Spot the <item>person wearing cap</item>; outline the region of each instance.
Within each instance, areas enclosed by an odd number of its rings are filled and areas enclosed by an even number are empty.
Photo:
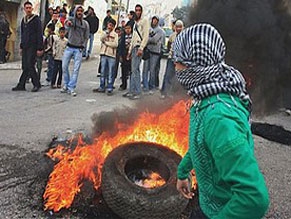
[[[186,199],[191,199],[194,195],[190,190],[189,172],[194,168],[198,185],[199,199],[199,204],[206,218],[217,219],[258,219],[263,218],[269,207],[269,199],[268,190],[254,153],[254,142],[250,125],[251,100],[246,88],[246,82],[242,74],[235,68],[225,63],[226,46],[217,29],[208,23],[200,23],[191,26],[182,31],[176,38],[173,46],[176,74],[179,82],[187,89],[188,93],[193,99],[193,103],[190,107],[189,138],[189,148],[179,165],[177,171],[177,189]]]
[[[99,19],[96,15],[93,8],[89,6],[87,11],[85,19],[89,24],[90,29],[89,40],[89,46],[87,51],[87,44],[84,51],[86,59],[89,59],[92,52],[93,47],[94,35],[98,30],[99,28]]]
[[[106,12],[106,16],[103,21],[102,26],[102,30],[105,31],[107,30],[107,25],[110,19],[111,20],[112,19],[111,15],[111,11],[109,8]]]
[[[150,30],[149,31],[149,36],[147,44],[147,48],[149,49],[150,53],[150,57],[148,60],[144,60],[143,72],[142,77],[143,85],[143,89],[145,93],[153,94],[154,91],[156,87],[156,78],[158,77],[158,73],[156,70],[156,66],[160,56],[164,35],[164,31],[160,28],[159,23],[159,17],[156,15],[152,17]]]
[[[127,56],[131,56],[131,67],[132,73],[130,79],[130,81],[129,92],[123,94],[123,97],[126,97],[132,100],[140,99],[141,97],[141,87],[140,66],[141,62],[144,48],[146,47],[148,41],[149,35],[149,23],[148,19],[143,17],[143,9],[141,5],[137,4],[135,7],[135,15],[136,13],[135,20],[136,18],[135,23],[133,29],[133,34],[129,50],[129,55]],[[130,59],[130,57],[127,58]]]
[[[83,9],[82,5],[75,5],[74,10],[73,17],[69,17],[65,22],[65,27],[68,33],[68,41],[66,49],[65,49],[62,61],[62,67],[64,78],[64,85],[61,91],[63,93],[68,93],[73,96],[77,96],[76,89],[77,81],[82,60],[82,54],[85,47],[87,43],[89,36],[89,31],[90,31],[88,22],[85,20],[83,18],[84,9]],[[70,75],[69,70],[70,61],[73,57],[74,61],[74,65],[72,75]]]
[[[167,61],[166,68],[161,89],[161,99],[165,99],[168,95],[173,93],[177,85],[178,87],[178,82],[175,76],[175,66],[173,58],[173,48],[172,46],[175,39],[181,32],[183,30],[184,26],[183,22],[180,20],[178,20],[174,22],[174,32],[170,35],[167,46],[169,53]]]

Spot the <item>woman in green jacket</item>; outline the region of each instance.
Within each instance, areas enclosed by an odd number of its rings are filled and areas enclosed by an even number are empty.
[[[234,68],[225,64],[224,59],[226,49],[224,41],[216,29],[209,24],[196,24],[184,30],[176,39],[174,43],[174,57],[176,65],[176,75],[181,84],[187,88],[189,94],[194,100],[190,112],[189,145],[189,149],[179,165],[178,172],[177,188],[185,197],[190,199],[193,195],[189,189],[188,175],[191,170],[195,169],[198,185],[200,207],[208,218],[218,218],[253,219],[262,218],[268,209],[269,203],[268,191],[254,154],[254,143],[249,122],[251,100],[246,90],[246,83],[240,72]]]

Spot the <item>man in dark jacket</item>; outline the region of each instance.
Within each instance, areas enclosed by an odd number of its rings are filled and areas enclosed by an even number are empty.
[[[7,54],[6,47],[7,39],[10,35],[11,33],[9,29],[9,23],[6,18],[4,13],[0,8],[0,64],[2,64],[6,62],[6,52]]]
[[[89,37],[89,47],[87,51],[87,45],[84,51],[86,58],[87,59],[89,59],[92,52],[94,38],[94,34],[98,31],[99,27],[99,19],[96,15],[93,8],[89,6],[87,11],[86,14],[85,20],[89,23],[90,32]]]
[[[112,19],[111,15],[111,11],[109,8],[106,12],[107,15],[106,16],[103,21],[102,28],[103,31],[106,31],[108,22]]]
[[[130,26],[132,31],[133,31],[133,27],[135,23],[135,20],[136,16],[135,11],[130,11],[128,15],[128,19],[129,19],[125,26],[129,26],[128,25]]]
[[[43,53],[43,48],[42,27],[40,18],[36,15],[32,13],[33,9],[32,3],[28,1],[24,3],[24,7],[25,15],[21,22],[21,36],[20,51],[22,55],[22,69],[23,71],[19,80],[19,82],[16,87],[12,88],[13,91],[24,91],[25,87],[26,79],[30,76],[32,80],[33,86],[32,92],[37,92],[41,86],[38,75],[36,71],[35,66],[36,56],[41,56]]]

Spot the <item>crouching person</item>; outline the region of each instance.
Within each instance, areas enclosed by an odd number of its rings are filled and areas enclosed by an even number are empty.
[[[93,92],[97,92],[104,93],[106,90],[108,95],[112,95],[113,91],[113,87],[115,78],[115,71],[116,53],[118,45],[118,36],[114,29],[116,22],[114,19],[110,19],[108,22],[107,26],[107,30],[105,31],[101,37],[101,46],[100,55],[101,69],[100,84],[99,88],[95,89],[93,89]]]

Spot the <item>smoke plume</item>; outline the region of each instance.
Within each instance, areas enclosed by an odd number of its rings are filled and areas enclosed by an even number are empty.
[[[197,6],[193,8],[189,16],[188,25],[201,22],[206,22],[215,26],[219,31],[225,40],[227,49],[226,58],[226,63],[232,65],[241,71],[247,80],[249,91],[253,100],[253,109],[256,114],[262,114],[269,113],[281,107],[291,108],[291,30],[290,1],[284,0],[198,0]]]
[[[93,137],[97,137],[104,132],[109,132],[112,136],[116,134],[119,130],[116,124],[122,124],[123,128],[129,127],[136,121],[140,114],[145,112],[154,113],[155,115],[159,115],[166,111],[170,108],[176,103],[182,99],[186,100],[188,97],[185,95],[178,95],[174,97],[165,101],[157,99],[154,97],[144,97],[142,101],[138,102],[134,107],[128,107],[124,106],[115,109],[111,111],[96,113],[92,115],[91,119],[93,123],[92,133]],[[187,91],[182,91],[185,93]]]

